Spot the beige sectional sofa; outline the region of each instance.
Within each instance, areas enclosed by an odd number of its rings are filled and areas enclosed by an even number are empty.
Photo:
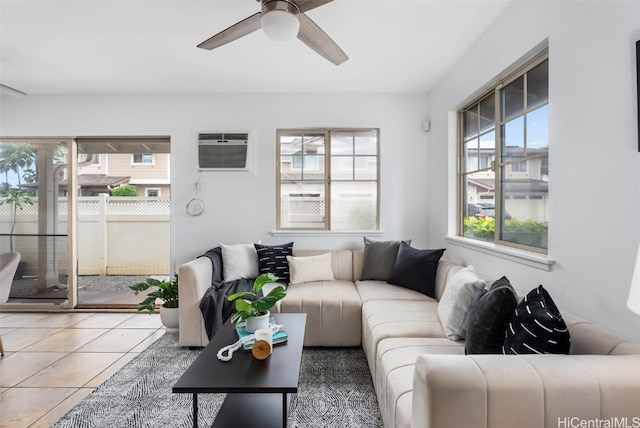
[[[572,338],[571,355],[464,355],[464,342],[447,339],[438,315],[437,307],[448,280],[463,267],[443,259],[439,262],[436,277],[436,300],[412,290],[379,281],[361,281],[364,252],[356,250],[312,251],[294,251],[294,256],[303,257],[330,252],[334,280],[290,285],[276,312],[307,312],[306,346],[362,346],[367,358],[385,427],[443,428],[458,427],[541,427],[584,426],[574,424],[623,421],[632,426],[640,426],[640,344],[626,341],[601,328],[562,311]],[[185,346],[205,346],[208,342],[198,304],[211,281],[212,269],[209,259],[199,258],[180,266],[180,345]]]

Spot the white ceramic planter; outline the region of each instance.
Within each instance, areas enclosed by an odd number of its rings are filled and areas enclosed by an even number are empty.
[[[160,318],[162,323],[165,327],[167,331],[178,331],[179,323],[179,308],[167,308],[161,305],[160,310]]]
[[[259,329],[265,329],[269,328],[269,322],[270,312],[265,313],[267,314],[261,316],[255,317],[251,317],[246,320],[246,324],[245,328],[248,332],[252,333]]]

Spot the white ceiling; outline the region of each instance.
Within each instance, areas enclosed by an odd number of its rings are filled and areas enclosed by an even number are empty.
[[[171,0],[167,1],[83,0],[64,1],[56,0],[0,0],[0,83],[30,94],[142,94],[354,92],[395,92],[426,93],[473,43],[507,6],[510,0],[338,0],[308,12],[308,16],[342,47],[350,59],[338,67],[324,59],[298,40],[281,43],[270,41],[260,30],[213,51],[198,49],[196,45],[216,33],[259,10],[259,3],[254,0]]]

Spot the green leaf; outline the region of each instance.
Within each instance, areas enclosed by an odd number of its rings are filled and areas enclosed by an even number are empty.
[[[265,296],[260,299],[255,301],[251,303],[251,306],[257,310],[262,312],[267,311],[273,307],[277,301],[277,300],[279,300],[274,297],[270,296]]]
[[[235,301],[235,307],[238,312],[247,311],[252,311],[253,309],[252,303],[244,299],[239,299]]]
[[[267,296],[276,298],[276,300],[280,300],[286,296],[286,291],[284,287],[282,286],[278,286],[271,290],[271,291]]]
[[[235,293],[227,297],[228,301],[232,301],[237,299],[241,297],[248,296],[256,297],[258,296],[254,293],[246,291],[241,292]]]
[[[255,293],[257,293],[268,283],[276,282],[279,278],[275,275],[271,273],[265,273],[260,275],[254,280],[254,282],[253,289]]]
[[[233,314],[231,318],[231,322],[234,324],[236,324],[240,321],[242,320],[241,315],[241,313],[237,312]]]

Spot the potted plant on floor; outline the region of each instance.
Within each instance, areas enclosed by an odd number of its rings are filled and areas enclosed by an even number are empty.
[[[178,276],[176,273],[173,280],[162,280],[150,277],[146,279],[146,281],[129,286],[137,295],[139,292],[153,289],[139,305],[138,311],[148,310],[150,314],[156,313],[156,298],[163,302],[160,307],[160,315],[161,321],[168,331],[174,331],[178,329],[179,310],[178,291]]]
[[[286,292],[284,287],[279,285],[272,290],[266,295],[259,297],[260,292],[267,283],[277,282],[278,277],[270,273],[260,274],[254,281],[253,291],[245,291],[232,294],[228,298],[229,301],[235,301],[236,313],[232,315],[231,321],[234,325],[246,319],[246,324],[245,328],[248,332],[252,333],[261,328],[269,328],[269,321],[270,309],[280,300],[286,296]]]

